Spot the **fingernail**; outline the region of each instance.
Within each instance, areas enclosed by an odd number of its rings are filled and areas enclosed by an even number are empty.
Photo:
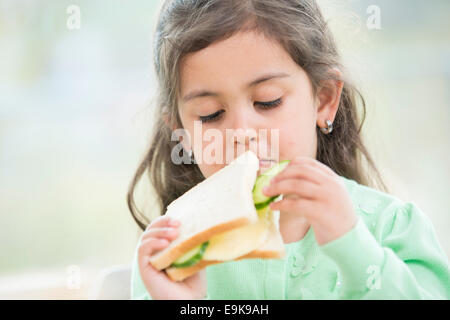
[[[269,186],[265,186],[263,189],[263,192],[266,193],[268,192],[269,188]]]

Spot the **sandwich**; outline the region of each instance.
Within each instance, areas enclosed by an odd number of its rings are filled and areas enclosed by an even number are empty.
[[[181,281],[210,265],[229,261],[252,258],[275,259],[283,258],[285,254],[284,244],[279,230],[278,219],[274,211],[270,210],[269,204],[282,195],[267,197],[262,192],[263,187],[270,183],[270,179],[283,170],[288,165],[289,159],[279,162],[263,173],[258,176],[259,160],[253,151],[249,150],[232,161],[227,165],[190,189],[181,196],[169,204],[165,214],[179,221],[178,236],[165,248],[150,257],[150,263],[158,270],[164,270],[172,281]]]

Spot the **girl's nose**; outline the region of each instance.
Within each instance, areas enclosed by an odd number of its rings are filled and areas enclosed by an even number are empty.
[[[246,129],[237,129],[235,132],[236,142],[239,144],[248,144],[257,141],[256,132],[253,128],[248,128]]]
[[[256,133],[250,131],[256,131],[256,127],[254,110],[253,106],[249,105],[246,103],[242,103],[234,107],[232,113],[230,127],[236,131],[240,131],[249,132],[246,134],[251,134],[251,138],[252,137],[256,138]]]
[[[253,110],[252,106],[244,104],[235,108],[233,114],[230,118],[229,128],[231,129],[230,136],[231,140],[228,140],[229,148],[234,148],[236,157],[240,153],[247,150],[251,150],[257,152],[258,131],[257,130],[255,115],[252,114]]]
[[[257,140],[257,132],[256,127],[253,122],[254,122],[248,112],[242,111],[237,113],[236,113],[232,120],[233,122],[231,126],[233,132],[233,136],[235,137],[237,144],[247,144],[253,142]]]
[[[255,131],[251,129],[245,130],[241,128],[233,132],[234,140],[228,140],[229,145],[228,146],[229,150],[232,150],[233,158],[237,157],[243,153],[249,150],[254,151],[257,155],[258,149],[257,140],[256,136],[251,132]]]

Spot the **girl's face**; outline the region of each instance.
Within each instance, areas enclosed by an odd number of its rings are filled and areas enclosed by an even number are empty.
[[[250,149],[255,152],[260,160],[266,159],[273,160],[260,162],[260,173],[278,161],[303,156],[316,157],[317,140],[316,133],[316,124],[324,128],[326,119],[333,121],[338,106],[341,86],[334,89],[323,90],[314,97],[309,79],[304,70],[293,61],[289,55],[279,44],[253,32],[237,34],[223,41],[214,43],[206,48],[184,57],[181,66],[181,93],[178,107],[183,128],[189,133],[190,141],[182,142],[187,150],[192,149],[197,163],[201,171],[206,178],[222,168],[243,152]],[[227,137],[227,128],[235,137],[234,141]],[[201,123],[202,137],[195,136],[198,132]],[[216,138],[206,138],[208,132]],[[262,134],[266,130],[267,135]]]

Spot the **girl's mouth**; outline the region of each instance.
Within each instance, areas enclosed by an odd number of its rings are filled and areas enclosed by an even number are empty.
[[[267,168],[272,166],[276,163],[275,162],[274,160],[266,159],[260,159],[259,162],[260,169],[262,167]]]

